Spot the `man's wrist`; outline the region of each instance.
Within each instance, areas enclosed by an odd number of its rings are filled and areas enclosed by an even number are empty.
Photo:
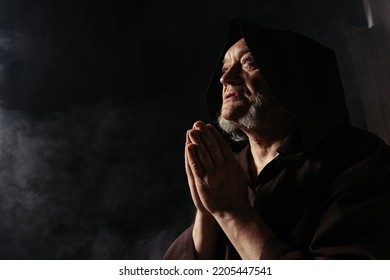
[[[259,216],[257,214],[252,207],[248,204],[248,206],[245,206],[238,208],[232,210],[218,211],[214,213],[213,214],[214,219],[219,223],[227,223],[233,221],[240,221],[244,222],[252,219]]]
[[[196,215],[192,233],[195,251],[195,259],[213,259],[215,252],[215,248],[217,240],[218,230],[218,224],[213,216],[209,212],[203,213],[205,212],[198,211]]]
[[[209,212],[205,212],[197,211],[196,214],[195,218],[195,222],[198,222],[202,224],[208,224],[212,226],[215,225],[215,226],[217,225],[217,221],[216,221],[214,216],[210,213]]]

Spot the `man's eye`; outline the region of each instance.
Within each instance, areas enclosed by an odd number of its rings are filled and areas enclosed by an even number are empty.
[[[242,62],[242,66],[245,71],[249,71],[257,69],[257,68],[254,58],[251,56],[244,58]]]
[[[224,73],[229,69],[227,67],[222,67],[222,73]]]
[[[255,62],[253,57],[247,57],[249,58],[245,58],[243,61],[244,65],[246,63],[254,63]]]

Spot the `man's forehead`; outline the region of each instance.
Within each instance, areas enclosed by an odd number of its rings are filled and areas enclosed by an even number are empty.
[[[228,61],[233,57],[238,56],[242,56],[242,55],[247,53],[250,52],[250,51],[244,39],[245,38],[242,38],[239,40],[230,47],[225,54],[224,58],[222,61],[222,63],[226,63]]]

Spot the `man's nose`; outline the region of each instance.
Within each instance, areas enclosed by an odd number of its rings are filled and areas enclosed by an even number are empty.
[[[230,67],[222,74],[222,75],[220,79],[221,84],[225,86],[228,85],[236,85],[241,83],[242,81],[242,79],[240,75],[241,71],[240,67],[238,65],[234,65]]]

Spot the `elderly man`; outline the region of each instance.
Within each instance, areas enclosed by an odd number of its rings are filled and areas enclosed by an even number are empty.
[[[197,210],[194,223],[172,244],[165,255],[165,259],[343,259],[390,259],[390,148],[373,134],[351,127],[344,100],[343,92],[333,52],[309,38],[290,32],[266,29],[241,20],[232,20],[227,46],[219,63],[221,69],[213,75],[207,95],[208,109],[219,130],[213,126],[199,121],[187,132],[185,148],[185,166],[192,198]],[[226,136],[235,141],[226,140]]]

